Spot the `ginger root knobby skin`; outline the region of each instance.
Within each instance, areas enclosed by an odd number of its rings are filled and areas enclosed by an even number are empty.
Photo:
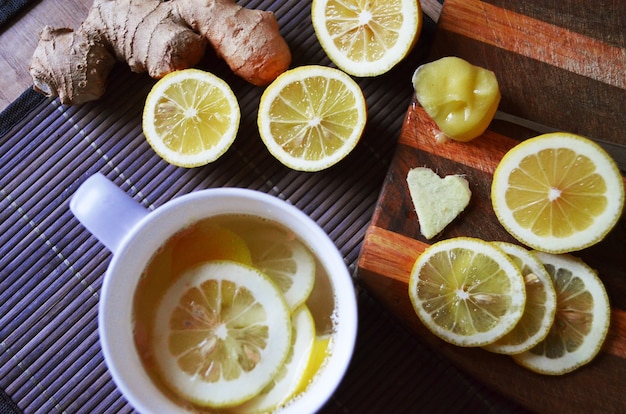
[[[232,0],[95,0],[87,18],[76,31],[66,28],[57,29],[46,26],[41,33],[39,43],[31,59],[30,70],[35,90],[51,97],[58,96],[62,104],[78,104],[98,99],[104,94],[107,78],[116,61],[125,61],[133,72],[147,72],[152,78],[159,78],[171,72],[195,66],[204,55],[208,43],[236,74],[252,84],[261,86],[269,83],[289,67],[291,60],[290,49],[279,32],[279,26],[272,12],[242,8]]]

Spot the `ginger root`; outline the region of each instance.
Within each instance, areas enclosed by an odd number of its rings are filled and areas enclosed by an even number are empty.
[[[58,96],[63,104],[78,104],[98,99],[104,94],[107,78],[116,61],[125,61],[133,72],[147,72],[152,78],[159,78],[173,71],[188,68],[197,64],[203,56],[208,42],[238,76],[255,85],[266,85],[287,69],[291,61],[290,49],[279,32],[279,26],[273,13],[259,10],[246,9],[236,4],[234,0],[95,0],[87,18],[76,31],[66,28],[57,29],[49,27],[44,28],[30,64],[30,72],[33,79],[34,89],[50,97]]]

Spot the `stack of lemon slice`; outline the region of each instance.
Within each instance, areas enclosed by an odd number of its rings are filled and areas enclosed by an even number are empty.
[[[555,375],[567,373],[592,360],[599,351],[608,332],[610,308],[605,288],[596,274],[579,260],[570,255],[556,255],[526,250],[520,246],[468,238],[452,238],[433,244],[420,255],[412,271],[409,284],[409,295],[415,311],[426,327],[442,339],[455,345],[481,347],[491,351],[511,355],[520,364],[536,372]]]
[[[306,304],[315,282],[315,261],[311,252],[288,232],[274,228],[244,233],[243,238],[229,228],[201,223],[193,232],[180,234],[174,243],[171,267],[179,274],[158,303],[153,335],[154,355],[162,380],[178,396],[196,405],[217,408],[231,408],[241,413],[270,411],[283,405],[307,387],[325,359],[331,341],[327,335],[317,335],[314,319]]]

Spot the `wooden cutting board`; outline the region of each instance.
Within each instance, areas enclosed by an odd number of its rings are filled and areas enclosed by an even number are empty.
[[[448,142],[442,145],[435,143],[436,126],[415,100],[408,109],[392,164],[385,180],[371,224],[367,231],[358,264],[357,277],[380,301],[384,303],[424,341],[475,377],[535,412],[626,413],[626,214],[602,243],[575,254],[597,270],[608,291],[612,307],[611,325],[608,337],[599,356],[586,366],[566,375],[555,377],[536,374],[516,365],[510,357],[490,353],[481,349],[456,347],[439,340],[422,325],[412,309],[407,291],[409,275],[416,258],[431,243],[458,235],[516,242],[500,225],[492,209],[489,195],[493,171],[505,152],[521,140],[536,135],[537,131],[495,121],[484,135],[469,143]],[[626,31],[622,28],[626,14],[626,2],[567,0],[548,2],[445,0],[432,51],[432,59],[447,55],[460,56],[473,63],[493,70],[498,78],[503,96],[500,109],[515,116],[557,129],[578,133],[601,141],[620,163],[623,175],[626,144]],[[419,166],[428,166],[440,175],[463,174],[469,182],[473,194],[468,208],[435,239],[427,240],[422,237],[406,183],[407,170]]]

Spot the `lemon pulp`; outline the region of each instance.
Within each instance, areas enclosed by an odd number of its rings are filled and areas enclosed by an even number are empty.
[[[365,99],[359,85],[341,70],[325,67],[313,65],[292,69],[282,74],[268,86],[261,98],[258,116],[258,124],[261,137],[271,154],[284,164],[292,169],[306,171],[317,171],[328,168],[340,161],[349,154],[358,142],[365,126],[367,114]]]
[[[500,222],[518,240],[537,250],[553,253],[567,253],[588,247],[603,239],[618,221],[624,207],[624,183],[616,164],[604,150],[591,140],[572,134],[559,132],[539,136],[525,141],[512,148],[502,159],[495,170],[491,193],[494,210]]]
[[[566,254],[556,255],[537,251],[538,256],[552,279],[557,295],[557,307],[554,322],[546,338],[529,351],[512,356],[517,363],[533,371],[551,375],[559,375],[570,372],[591,361],[600,350],[608,332],[610,321],[610,306],[605,288],[595,272],[581,260]]]
[[[183,167],[193,167],[203,165],[216,160],[229,148],[236,136],[240,119],[240,111],[237,99],[227,83],[213,74],[195,69],[187,69],[173,72],[160,79],[151,89],[144,106],[142,124],[144,135],[156,153],[171,164]]]
[[[526,294],[526,303],[522,317],[513,329],[503,337],[484,348],[490,351],[505,354],[516,354],[527,351],[543,340],[548,333],[554,321],[556,306],[556,295],[551,278],[538,258],[531,252],[520,246],[503,242],[496,242],[497,246],[503,250],[515,263],[520,269],[524,278]]]
[[[386,73],[405,57],[412,49],[418,39],[421,28],[421,10],[416,0],[375,0],[371,1],[353,0],[314,0],[312,4],[312,22],[317,38],[330,59],[341,69],[354,76],[376,76]]]
[[[166,293],[158,307],[155,326],[155,358],[164,380],[173,390],[184,398],[201,406],[224,407],[235,406],[255,396],[274,378],[286,359],[291,345],[291,328],[290,312],[278,288],[265,275],[253,268],[233,261],[210,261],[188,270]]]
[[[409,295],[414,308],[419,318],[434,334],[447,341],[460,346],[484,346],[497,340],[513,329],[520,319],[523,313],[526,297],[523,279],[519,269],[505,253],[490,243],[477,239],[465,237],[459,237],[445,240],[431,245],[417,259],[409,279]]]

